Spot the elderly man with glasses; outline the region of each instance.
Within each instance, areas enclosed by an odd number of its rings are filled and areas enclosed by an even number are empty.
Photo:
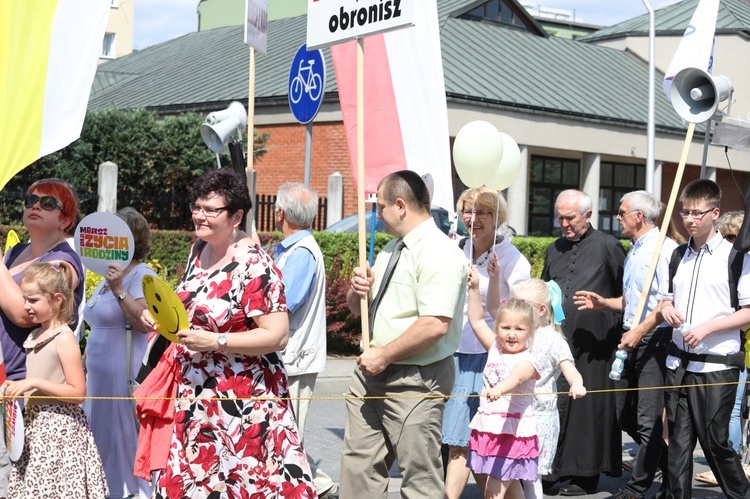
[[[623,235],[631,238],[632,246],[624,265],[622,296],[608,299],[588,291],[578,291],[574,300],[581,310],[608,310],[623,313],[623,334],[618,348],[625,348],[629,353],[618,387],[635,390],[617,392],[617,409],[620,428],[629,434],[639,446],[635,461],[630,463],[631,477],[622,491],[614,497],[620,499],[643,498],[652,484],[658,466],[667,470],[667,453],[664,447],[662,418],[664,406],[662,390],[636,390],[640,388],[662,387],[665,379],[666,344],[671,338],[671,326],[649,314],[658,306],[657,292],[668,293],[669,261],[677,243],[667,237],[662,247],[655,276],[651,283],[646,302],[636,326],[636,312],[659,237],[659,229],[656,224],[660,211],[658,201],[647,191],[634,191],[623,196],[617,216]],[[665,496],[667,483],[664,479],[658,497]]]

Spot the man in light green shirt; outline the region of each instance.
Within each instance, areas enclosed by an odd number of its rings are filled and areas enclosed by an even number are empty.
[[[454,383],[455,369],[452,357],[459,343],[468,267],[465,259],[455,243],[439,230],[431,217],[429,191],[417,173],[401,171],[385,176],[378,188],[378,216],[383,219],[387,232],[397,238],[387,244],[380,253],[373,268],[355,269],[347,299],[350,309],[355,315],[360,314],[361,299],[374,300],[382,286],[385,290],[374,312],[369,348],[360,356],[350,386],[350,394],[359,397],[379,396],[385,399],[347,399],[347,418],[341,467],[340,497],[382,498],[387,489],[389,468],[397,458],[403,479],[401,494],[406,498],[443,497],[443,475],[440,449],[444,399],[426,397],[449,394]],[[390,279],[386,275],[386,269],[394,251],[401,251]]]

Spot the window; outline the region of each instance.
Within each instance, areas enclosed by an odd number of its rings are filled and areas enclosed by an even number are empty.
[[[555,201],[559,193],[567,189],[579,189],[580,161],[576,160],[538,156],[532,156],[530,167],[530,198],[528,236],[559,236],[559,231],[556,227]]]
[[[103,41],[101,56],[103,58],[115,58],[115,33],[105,33]]]
[[[472,19],[486,19],[510,25],[521,27],[528,27],[522,18],[518,9],[513,7],[501,0],[492,0],[472,9],[465,17]]]
[[[645,176],[646,172],[645,165],[605,162],[601,162],[600,179],[599,208],[599,230],[609,233],[617,237],[623,237],[620,231],[620,226],[616,218],[622,196],[627,193],[636,190],[641,190],[645,188]]]

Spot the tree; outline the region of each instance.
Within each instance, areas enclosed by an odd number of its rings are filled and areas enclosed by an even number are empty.
[[[216,166],[215,156],[205,145],[200,136],[200,126],[204,121],[204,116],[194,113],[165,116],[143,109],[124,111],[114,109],[87,114],[80,138],[66,148],[40,159],[19,173],[10,181],[1,194],[6,208],[0,216],[0,223],[20,223],[22,204],[9,201],[7,196],[19,197],[36,179],[53,177],[65,179],[77,188],[82,198],[95,198],[97,193],[97,170],[99,164],[108,161],[118,164],[118,198],[129,201],[146,196],[183,203],[189,199],[193,183],[205,171]],[[256,130],[254,149],[256,159],[264,153],[268,134],[259,135]],[[229,155],[221,155],[222,166],[231,166]]]

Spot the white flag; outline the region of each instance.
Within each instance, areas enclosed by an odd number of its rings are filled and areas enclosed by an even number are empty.
[[[664,91],[669,99],[672,81],[678,72],[688,67],[694,67],[711,73],[713,61],[714,37],[720,0],[700,0],[680,43],[665,74],[663,85]]]
[[[90,91],[97,67],[111,2],[104,0],[1,0],[0,5],[0,110],[0,189],[19,171],[37,159],[65,147],[80,136]]]

